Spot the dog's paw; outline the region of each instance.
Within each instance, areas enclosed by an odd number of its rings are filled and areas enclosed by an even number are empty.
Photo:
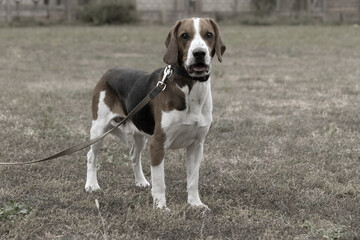
[[[193,207],[204,209],[206,211],[210,211],[210,208],[206,205],[204,204],[200,201],[188,201],[188,205],[189,204]]]
[[[164,199],[154,199],[154,206],[153,204],[154,209],[159,209],[167,211],[170,211],[169,207],[168,209],[166,205],[166,200]]]
[[[99,185],[97,184],[88,184],[88,182],[85,186],[85,191],[88,192],[92,192],[97,191],[101,189]]]
[[[149,182],[145,180],[143,181],[136,181],[136,186],[139,187],[145,188],[150,186]]]
[[[164,206],[160,207],[158,206],[154,206],[154,209],[156,209],[166,212],[170,212],[171,211],[168,207]]]
[[[164,210],[166,212],[171,212],[171,210],[169,208],[165,207],[164,207],[160,210]]]

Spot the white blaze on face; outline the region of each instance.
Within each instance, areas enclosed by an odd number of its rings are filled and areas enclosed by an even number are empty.
[[[211,58],[210,55],[210,51],[208,46],[203,38],[200,33],[201,30],[200,25],[200,19],[198,18],[193,18],[193,24],[195,31],[194,38],[193,38],[188,51],[186,60],[185,64],[185,68],[187,68],[187,69],[192,65],[196,63],[196,60],[193,54],[194,50],[201,50],[206,53],[205,54],[204,63],[210,67]]]

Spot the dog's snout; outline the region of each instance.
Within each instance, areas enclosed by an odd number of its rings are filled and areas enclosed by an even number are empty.
[[[202,59],[204,58],[206,53],[205,52],[202,48],[197,48],[193,50],[193,56],[197,59]]]

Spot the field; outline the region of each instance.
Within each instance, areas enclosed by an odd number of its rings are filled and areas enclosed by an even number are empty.
[[[186,203],[186,174],[183,150],[167,151],[165,164],[168,205],[170,212],[153,209],[150,188],[144,189],[135,186],[128,148],[111,136],[106,138],[100,155],[99,180],[102,191],[89,194],[84,191],[86,172],[86,150],[46,163],[27,166],[0,167],[0,239],[299,239],[360,239],[360,28],[353,26],[289,26],[255,27],[220,25],[227,48],[221,64],[214,59],[212,82],[214,109],[214,121],[205,144],[204,158],[200,172],[200,196],[212,211],[204,213],[201,209],[191,208]],[[56,26],[52,27],[0,28],[0,162],[25,161],[49,155],[88,138],[91,121],[90,107],[93,87],[105,70],[114,66],[125,66],[149,71],[164,65],[162,58],[165,48],[163,43],[170,26],[75,27]],[[147,148],[142,159],[145,175],[150,181],[149,153]]]

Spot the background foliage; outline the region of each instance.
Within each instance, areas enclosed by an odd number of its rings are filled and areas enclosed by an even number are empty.
[[[276,4],[276,0],[251,0],[251,4],[253,11],[254,15],[262,17],[269,16],[274,9],[275,11]]]
[[[129,23],[137,21],[137,15],[134,1],[128,0],[103,0],[101,1],[93,0],[87,5],[85,5],[80,13],[80,19],[86,22],[92,23],[97,25],[108,24],[120,24]]]

